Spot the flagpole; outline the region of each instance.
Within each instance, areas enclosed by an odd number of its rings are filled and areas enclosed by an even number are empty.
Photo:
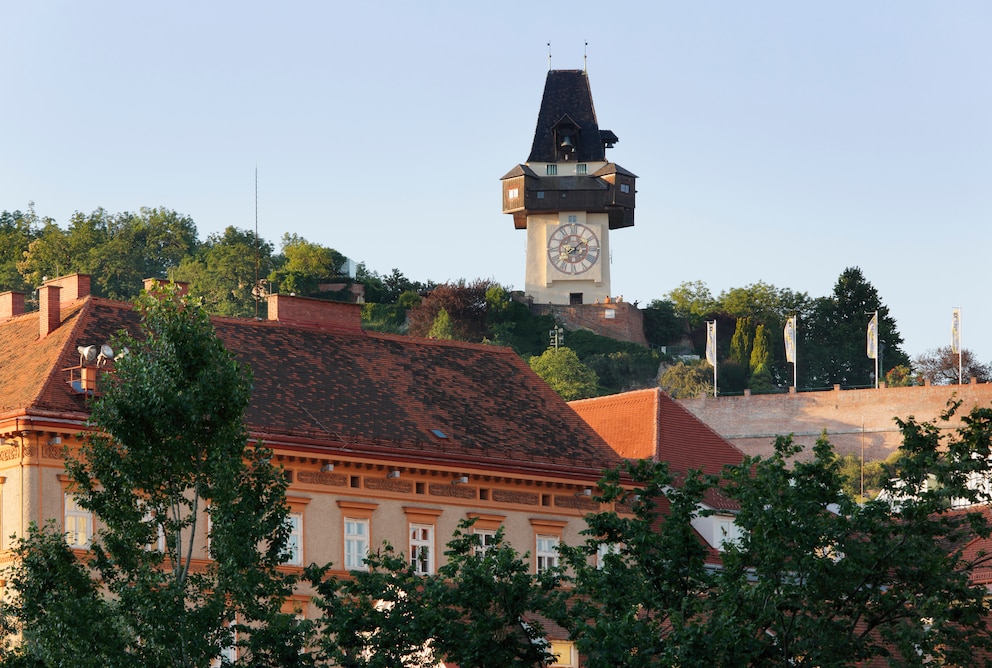
[[[959,329],[958,340],[959,373],[959,385],[963,384],[963,364],[962,366],[963,348],[960,341],[961,317],[959,309],[958,314],[958,325]]]
[[[793,347],[794,383],[793,388],[794,386],[796,392],[798,392],[797,373],[798,363],[798,348],[797,344],[798,336],[798,324],[797,319],[793,316],[793,335],[796,342]]]

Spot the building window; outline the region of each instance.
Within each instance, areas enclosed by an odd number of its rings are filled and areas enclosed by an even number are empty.
[[[165,553],[166,547],[165,534],[163,524],[157,520],[157,516],[152,511],[147,511],[142,519],[145,524],[153,524],[156,529],[156,539],[154,543],[149,543],[145,545],[146,551],[156,551],[161,553]]]
[[[427,575],[433,573],[434,569],[433,560],[433,549],[434,529],[433,525],[417,524],[410,524],[410,548],[411,564],[415,573],[419,575]]]
[[[570,214],[568,215],[567,216],[567,222],[569,223],[573,223],[573,224],[578,222],[578,216],[575,214]]]
[[[475,550],[476,557],[483,557],[496,543],[497,530],[477,529],[473,532],[479,539],[479,543]]]
[[[717,547],[722,553],[727,545],[733,545],[739,543],[741,539],[741,535],[740,530],[735,523],[732,518],[718,517],[716,521],[717,533]]]
[[[344,522],[345,530],[344,534],[345,556],[344,565],[347,570],[366,571],[368,567],[364,560],[369,555],[369,545],[370,523],[369,519],[345,518]]]
[[[587,164],[581,163],[576,165],[576,175],[587,175]]]
[[[514,199],[518,198],[519,194],[519,192],[518,188],[511,188],[507,190],[507,195],[508,199]]]
[[[629,184],[623,183],[620,184],[620,189],[621,193],[623,193],[627,194],[630,192],[630,188]]]
[[[289,531],[284,553],[284,563],[288,565],[299,566],[303,564],[303,517],[302,513],[293,512],[288,515],[286,520]]]
[[[558,536],[546,535],[538,534],[536,538],[536,548],[535,552],[536,566],[536,571],[539,573],[557,567],[558,563],[558,553],[557,548],[560,540]]]
[[[550,668],[569,668],[577,665],[576,661],[574,644],[569,642],[557,641],[550,641],[550,652],[555,658],[555,662],[550,664]]]
[[[544,191],[537,191],[537,199],[543,199],[545,198],[545,194]]]
[[[79,506],[76,495],[69,493],[64,493],[64,527],[66,535],[66,540],[70,548],[88,548],[91,542],[93,525],[91,512]]]
[[[553,163],[549,163],[546,167],[546,175],[551,176],[556,176],[558,172],[557,168],[557,164]]]
[[[597,569],[601,569],[605,567],[607,555],[616,554],[620,553],[617,545],[612,543],[601,543],[597,548],[596,563]]]

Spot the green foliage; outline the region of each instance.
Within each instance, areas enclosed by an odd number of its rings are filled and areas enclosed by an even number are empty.
[[[320,281],[337,277],[346,258],[336,250],[322,245],[310,242],[296,234],[285,233],[282,238],[282,256],[273,258],[273,263],[277,268],[269,274],[268,279],[274,290],[284,293],[295,293],[302,296],[316,296],[319,292]]]
[[[0,215],[0,291],[16,290],[28,292],[35,284],[26,281],[17,268],[22,259],[23,255],[42,227],[52,221],[40,219],[34,211],[33,205],[29,205],[27,213],[2,211]]]
[[[532,357],[529,362],[531,368],[566,401],[592,397],[598,395],[598,379],[595,372],[581,362],[573,350],[567,347],[549,348],[539,356]]]
[[[828,387],[835,384],[851,387],[873,386],[874,362],[866,354],[866,328],[873,312],[879,311],[878,335],[881,358],[880,369],[909,364],[909,358],[900,348],[903,340],[889,311],[882,303],[876,289],[867,281],[859,268],[847,268],[839,277],[832,296],[816,300],[810,317],[798,331],[800,355],[804,362],[799,365],[800,384],[809,387]]]
[[[450,340],[454,338],[454,332],[451,320],[446,310],[442,308],[438,312],[427,335],[429,338]]]
[[[687,322],[690,329],[695,329],[701,326],[708,315],[715,311],[718,305],[705,283],[701,281],[682,282],[665,296],[666,300],[672,304],[675,315]]]
[[[400,305],[365,303],[362,307],[362,327],[367,330],[399,334],[405,333],[406,327],[406,309]]]
[[[258,443],[249,446],[243,420],[251,389],[250,373],[223,347],[204,312],[170,286],[139,300],[142,338],[120,335],[113,347],[131,351],[117,360],[115,373],[104,378],[104,394],[92,404],[91,421],[94,428],[76,457],[69,454],[66,465],[80,506],[98,515],[104,530],[95,538],[86,565],[103,586],[98,592],[83,585],[90,573],[64,566],[55,580],[46,564],[66,562],[67,557],[52,546],[52,537],[35,531],[21,547],[26,559],[13,568],[20,626],[40,635],[93,637],[93,624],[106,624],[113,632],[91,650],[111,665],[205,666],[236,638],[246,660],[292,653],[285,643],[296,623],[280,610],[296,579],[279,572],[288,538],[285,476],[269,462],[272,453]],[[76,600],[90,612],[73,617],[26,605],[40,586],[62,601]],[[211,559],[205,566],[194,566],[208,533]],[[277,639],[265,632],[272,623],[288,633]],[[158,535],[164,536],[165,552],[154,549]]]
[[[649,345],[656,347],[673,345],[677,343],[685,336],[687,329],[687,323],[678,317],[675,310],[675,306],[670,300],[656,300],[651,301],[642,312],[644,325],[644,333]]]
[[[729,361],[744,366],[750,366],[752,340],[751,339],[751,328],[750,317],[737,317],[735,331],[731,341]]]
[[[582,361],[596,373],[602,387],[611,392],[620,392],[655,385],[661,358],[659,354],[651,350],[641,348],[632,351],[626,350],[618,352],[591,355]]]
[[[569,630],[589,668],[627,668],[704,665],[701,660],[691,661],[685,643],[693,638],[692,627],[700,623],[712,577],[705,564],[706,553],[691,524],[711,480],[696,474],[673,476],[665,463],[644,461],[626,463],[619,469],[607,473],[600,485],[598,500],[628,505],[635,515],[623,518],[613,511],[588,514],[584,544],[560,547],[568,587],[561,592],[553,619]]]
[[[695,398],[713,394],[712,369],[703,359],[690,362],[680,361],[664,369],[659,379],[659,386],[673,398],[680,399]]]
[[[858,504],[846,491],[842,462],[823,438],[815,445],[812,459],[795,460],[801,449],[788,438],[778,438],[771,458],[748,457],[718,478],[689,471],[672,474],[663,463],[637,462],[608,473],[601,484],[600,502],[620,502],[626,513],[607,512],[590,514],[583,544],[561,548],[570,587],[561,594],[553,619],[567,628],[592,667],[719,666],[856,666],[876,662],[891,665],[977,665],[992,647],[983,584],[968,576],[989,566],[992,555],[962,550],[975,537],[988,538],[992,530],[984,505],[965,510],[950,510],[950,499],[983,500],[980,490],[968,489],[969,476],[992,474],[992,409],[974,409],[953,434],[936,423],[899,422],[905,439],[894,466],[903,473],[900,481],[882,481],[883,493],[896,504],[878,499]],[[709,569],[693,522],[705,522],[714,513],[702,504],[716,490],[738,510],[733,522],[742,533],[723,542],[722,569]],[[953,416],[953,406],[942,419]]]
[[[890,369],[885,375],[885,381],[888,387],[904,387],[911,386],[917,383],[917,378],[913,373],[911,368],[905,365],[899,365]]]
[[[271,272],[273,245],[259,238],[251,231],[228,227],[223,233],[210,235],[195,255],[186,256],[170,276],[175,280],[190,283],[190,295],[202,299],[204,307],[211,314],[235,317],[253,317],[256,312],[256,302],[251,291],[255,286],[256,275],[263,278]],[[258,306],[260,315],[264,317],[266,304],[263,300]]]
[[[439,660],[477,668],[532,667],[548,660],[539,619],[550,610],[550,592],[558,584],[554,574],[531,576],[529,566],[499,533],[483,553],[479,537],[470,531],[473,520],[463,520],[448,545],[445,564],[433,575],[415,575],[408,559],[387,544],[364,560],[369,570],[352,572],[347,578],[327,577],[327,569],[309,568],[308,576],[317,591],[316,604],[325,614],[316,622],[322,660],[346,668],[387,668],[404,665],[432,665]]]

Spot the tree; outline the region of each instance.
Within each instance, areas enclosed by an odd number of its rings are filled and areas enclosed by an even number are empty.
[[[590,515],[583,545],[562,548],[572,588],[564,596],[554,619],[567,627],[592,666],[852,666],[887,661],[889,665],[987,665],[992,647],[983,580],[970,577],[989,568],[992,557],[971,541],[988,539],[992,530],[985,492],[971,480],[992,475],[992,409],[974,408],[956,431],[941,424],[898,421],[905,439],[893,466],[901,479],[884,481],[881,497],[858,504],[845,490],[841,462],[824,438],[815,445],[812,459],[796,460],[801,448],[780,436],[771,458],[748,457],[718,478],[691,472],[674,476],[663,463],[629,463],[604,477],[598,500],[619,503],[624,513],[607,512]],[[741,535],[722,542],[722,569],[709,569],[693,524],[713,513],[702,503],[716,492],[739,510],[734,521]],[[952,498],[982,505],[952,509]],[[958,406],[951,406],[940,420],[949,421]]]
[[[408,311],[409,331],[413,336],[427,336],[441,309],[447,312],[451,320],[453,338],[460,341],[481,342],[487,335],[487,315],[488,311],[487,292],[494,284],[490,279],[478,279],[469,284],[462,280],[457,282],[438,285],[424,298],[420,304]]]
[[[542,355],[531,357],[529,363],[531,368],[566,401],[592,397],[598,395],[598,379],[594,371],[581,362],[574,351],[566,347],[548,348]]]
[[[866,330],[872,313],[878,311],[879,366],[881,370],[909,363],[908,356],[899,348],[903,341],[894,319],[881,301],[876,289],[867,281],[858,267],[845,269],[836,282],[832,296],[816,300],[810,318],[798,330],[801,359],[806,361],[799,366],[800,383],[804,377],[806,387],[824,387],[836,384],[847,386],[873,386],[874,362],[866,355]]]
[[[272,259],[278,268],[269,274],[268,280],[282,293],[297,293],[302,296],[311,296],[319,292],[319,281],[337,277],[346,259],[342,254],[331,248],[310,242],[295,234],[285,233],[282,238],[282,257]]]
[[[914,366],[920,379],[928,381],[935,385],[958,384],[959,380],[959,354],[952,352],[950,345],[928,350],[914,359]],[[968,383],[972,377],[981,383],[986,383],[992,381],[992,366],[980,363],[970,349],[962,349],[960,363],[962,382]]]
[[[664,462],[629,462],[604,476],[597,500],[628,505],[634,516],[625,518],[612,511],[589,514],[584,544],[560,547],[568,586],[559,596],[554,620],[569,630],[590,668],[645,668],[655,666],[711,665],[688,660],[691,654],[685,644],[692,635],[691,628],[700,624],[712,576],[705,564],[706,551],[695,535],[692,523],[710,483],[704,476],[673,476]]]
[[[109,665],[206,666],[226,647],[239,646],[246,661],[263,665],[273,657],[296,657],[301,646],[287,646],[287,639],[303,637],[293,615],[280,612],[296,580],[276,569],[285,561],[289,527],[285,500],[286,478],[270,462],[271,452],[259,443],[248,444],[243,418],[251,390],[250,373],[223,347],[204,312],[172,286],[140,300],[141,339],[122,334],[113,345],[130,353],[117,359],[115,372],[104,377],[103,395],[92,404],[92,429],[76,456],[68,452],[66,466],[78,504],[99,516],[103,529],[95,538],[85,564],[100,586],[86,584],[91,573],[66,563],[74,558],[54,529],[35,529],[17,548],[24,559],[13,567],[14,614],[27,636],[94,635],[93,623],[110,630],[108,641],[87,649],[89,659]],[[48,589],[48,598],[71,602],[87,614],[66,617],[58,608],[35,604],[40,587]],[[44,655],[45,645],[26,642],[22,653],[44,665],[64,665]],[[194,567],[207,540],[210,561]],[[54,578],[49,563],[61,564]]]
[[[646,339],[651,346],[668,346],[679,342],[686,334],[688,327],[688,322],[681,319],[676,315],[675,306],[671,301],[654,299],[643,310],[644,331]]]
[[[316,604],[325,613],[317,622],[322,661],[346,668],[388,668],[401,665],[430,666],[442,660],[460,665],[480,668],[531,667],[542,665],[550,658],[539,618],[549,615],[552,591],[558,582],[554,572],[534,576],[529,571],[529,564],[504,540],[501,529],[483,549],[479,535],[470,531],[474,519],[461,521],[446,551],[447,562],[434,574],[420,575],[413,570],[411,555],[398,554],[388,543],[365,559],[366,571],[354,571],[344,578],[327,577],[327,568],[310,568],[308,575],[317,591]]]
[[[43,224],[33,209],[33,205],[29,205],[27,214],[20,211],[10,212],[6,211],[0,212],[0,291],[14,290],[27,291],[35,286],[25,281],[18,270],[18,264],[22,259],[37,231]]]
[[[688,323],[690,329],[695,329],[702,325],[704,318],[717,309],[717,303],[709,289],[703,281],[694,281],[682,283],[666,295],[666,300],[672,304],[676,315]]]
[[[678,399],[695,398],[712,394],[713,390],[712,377],[713,379],[712,369],[705,361],[699,360],[692,363],[680,361],[664,370],[659,379],[659,386],[673,398]]]
[[[775,387],[771,373],[771,358],[767,331],[764,325],[759,324],[756,328],[749,363],[750,376],[748,385],[751,390],[757,392],[766,392],[773,391]]]
[[[454,334],[451,320],[446,310],[442,308],[437,314],[428,334],[428,338],[450,340],[454,338]]]
[[[210,235],[194,255],[186,256],[169,278],[190,283],[190,295],[203,298],[205,308],[210,314],[238,317],[253,317],[256,313],[256,302],[252,292],[256,282],[256,277],[266,277],[270,273],[273,248],[270,243],[259,238],[251,231],[228,227],[223,233]],[[260,314],[264,316],[265,301],[260,304]]]

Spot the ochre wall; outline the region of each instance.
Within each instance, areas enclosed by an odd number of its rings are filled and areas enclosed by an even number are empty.
[[[913,416],[920,421],[934,420],[946,409],[948,401],[955,397],[963,402],[958,415],[966,414],[973,406],[992,407],[992,383],[958,385],[928,386],[811,392],[770,395],[754,395],[680,400],[681,404],[714,430],[747,454],[766,456],[772,453],[775,435],[792,433],[795,441],[809,449],[824,430],[837,451],[842,454],[860,454],[863,446],[866,460],[883,459],[901,444],[901,437],[894,419]],[[941,425],[951,427],[959,425],[959,419]]]

